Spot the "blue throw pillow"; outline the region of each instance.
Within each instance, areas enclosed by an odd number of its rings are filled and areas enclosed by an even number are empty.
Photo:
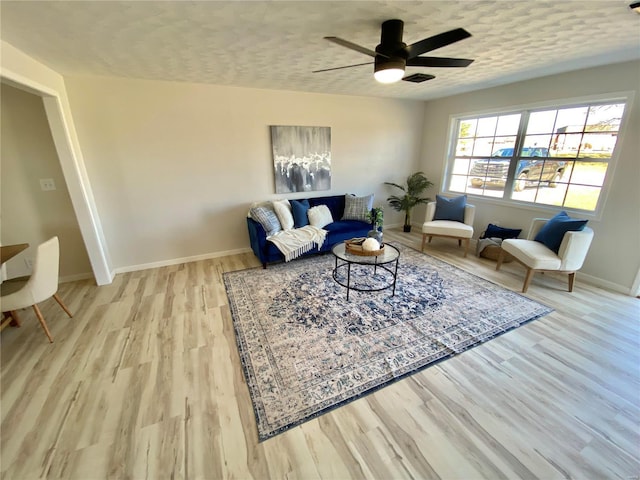
[[[466,195],[455,197],[450,199],[436,194],[436,208],[434,218],[433,220],[449,220],[453,221],[464,222],[464,217],[466,202]]]
[[[292,208],[292,212],[294,220],[294,228],[299,228],[310,224],[309,223],[307,213],[310,207],[309,201],[306,199],[302,200],[290,200],[290,204]]]
[[[548,221],[535,236],[534,240],[543,244],[548,248],[558,254],[558,252],[564,236],[567,231],[579,231],[583,230],[588,220],[572,219],[566,212],[562,211]]]
[[[522,231],[521,229],[514,229],[506,228],[491,224],[489,224],[484,234],[483,238],[492,238],[509,239],[518,237]]]

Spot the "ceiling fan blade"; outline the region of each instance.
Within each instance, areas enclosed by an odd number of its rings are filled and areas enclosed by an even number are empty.
[[[440,57],[415,57],[407,60],[407,66],[437,67],[466,67],[471,64],[475,60],[467,59],[452,58]]]
[[[406,50],[408,54],[408,59],[412,59],[422,54],[448,45],[472,36],[471,34],[462,28],[458,28],[422,40],[414,43],[406,47]]]
[[[342,69],[360,66],[365,65],[371,65],[374,63],[372,62],[367,62],[365,63],[357,64],[345,66],[329,68],[320,70],[312,71],[312,73],[317,73],[329,71]]]
[[[336,37],[328,36],[323,38],[339,45],[359,52],[369,56],[374,57],[377,55],[381,55],[386,57],[386,55],[381,54],[374,51],[361,46],[340,38]]]

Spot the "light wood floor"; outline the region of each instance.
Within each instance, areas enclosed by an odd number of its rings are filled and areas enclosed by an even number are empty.
[[[111,286],[97,287],[89,281],[61,284],[60,294],[75,315],[70,320],[52,299],[41,306],[56,342],[49,344],[32,311],[22,311],[23,327],[7,329],[1,333],[1,472],[4,479],[66,478],[159,479],[166,478],[305,479],[390,478],[494,479],[511,478],[637,479],[640,474],[640,389],[639,334],[640,300],[589,286],[577,280],[574,293],[567,293],[565,278],[537,274],[527,295],[557,309],[551,314],[262,443],[258,443],[253,412],[238,355],[221,273],[260,265],[252,253],[119,275]],[[494,261],[463,256],[455,241],[435,238],[426,251],[515,291],[520,290],[525,270],[513,262],[496,273]],[[386,231],[385,240],[399,239],[419,248],[420,235]]]

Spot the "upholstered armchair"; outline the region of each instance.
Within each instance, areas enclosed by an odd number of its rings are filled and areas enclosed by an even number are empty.
[[[436,211],[437,201],[427,203],[425,221],[422,227],[422,232],[423,236],[422,241],[421,251],[424,251],[427,238],[430,244],[433,237],[440,237],[457,239],[459,247],[465,241],[465,246],[464,257],[466,257],[469,249],[469,244],[470,240],[473,236],[473,223],[475,215],[475,206],[462,202],[460,213],[455,220],[456,215],[436,215]],[[462,198],[462,196],[457,199],[451,199],[452,203]],[[441,218],[452,218],[450,219],[439,219]]]
[[[496,270],[499,270],[506,255],[511,255],[515,260],[527,268],[522,293],[526,292],[535,272],[559,272],[568,274],[568,291],[573,292],[575,274],[582,266],[591,244],[594,235],[593,230],[585,226],[581,231],[567,231],[555,241],[560,242],[557,252],[540,241],[539,234],[549,221],[548,219],[537,219],[533,220],[527,239],[507,239],[502,242],[502,249],[497,262]],[[538,236],[538,241],[534,240]]]

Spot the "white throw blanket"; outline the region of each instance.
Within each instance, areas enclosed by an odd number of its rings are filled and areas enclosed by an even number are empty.
[[[292,260],[316,247],[320,249],[324,242],[328,231],[309,225],[303,227],[279,232],[266,238],[274,244],[283,253],[286,262]]]

